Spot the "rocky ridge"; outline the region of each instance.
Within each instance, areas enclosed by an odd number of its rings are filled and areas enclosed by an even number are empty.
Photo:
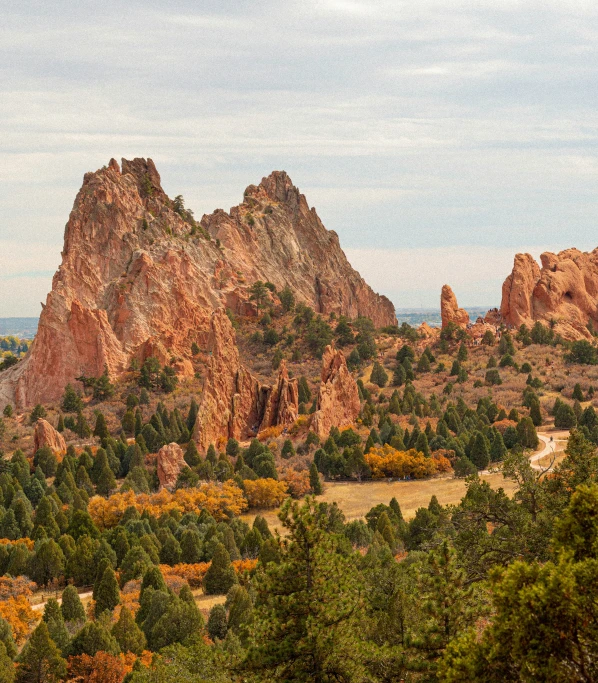
[[[181,203],[169,200],[161,185],[161,179],[151,159],[122,160],[122,167],[114,160],[98,171],[86,174],[67,224],[62,259],[40,318],[37,336],[26,359],[4,372],[0,382],[0,407],[9,402],[21,407],[57,400],[77,376],[99,377],[106,369],[113,380],[127,372],[133,360],[141,364],[149,355],[175,368],[179,376],[192,375],[191,344],[197,344],[206,369],[205,386],[196,428],[197,443],[204,446],[220,437],[240,436],[267,426],[289,423],[296,414],[296,386],[283,367],[275,387],[262,387],[240,361],[235,334],[224,308],[241,315],[255,315],[255,306],[249,299],[249,286],[258,279],[272,282],[279,289],[289,285],[297,300],[311,306],[317,313],[370,317],[377,326],[397,323],[392,302],[373,292],[346,259],[335,233],[325,229],[316,213],[284,172],[276,172],[245,190],[243,202],[228,213],[218,210],[197,223]]]
[[[557,333],[567,340],[588,339],[592,337],[587,324],[591,324],[594,330],[598,330],[598,249],[586,253],[574,248],[555,253],[546,252],[541,255],[541,269],[530,254],[519,254],[515,256],[513,270],[503,283],[500,313],[505,323],[515,328],[525,323],[530,328],[537,320],[551,325]]]

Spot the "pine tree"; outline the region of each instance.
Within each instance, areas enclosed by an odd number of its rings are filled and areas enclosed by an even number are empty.
[[[120,612],[119,618],[112,628],[111,634],[116,640],[120,648],[123,653],[131,652],[139,656],[146,647],[146,639],[144,634],[135,621],[128,607],[123,605]]]
[[[457,358],[458,362],[463,362],[467,360],[468,358],[468,351],[466,346],[465,343],[461,343],[461,344],[458,351]]]
[[[198,532],[194,529],[187,528],[182,534],[180,542],[181,552],[181,561],[184,563],[192,564],[200,562],[202,557],[202,547],[201,538]]]
[[[288,501],[281,510],[281,520],[288,533],[283,543],[280,563],[268,562],[261,580],[257,585],[257,601],[253,614],[250,638],[241,668],[265,680],[290,681],[339,681],[366,680],[367,676],[358,653],[359,632],[363,624],[362,592],[354,553],[338,552],[337,537],[324,531],[328,521],[315,500],[308,498],[303,505]]]
[[[490,458],[492,462],[499,462],[503,460],[507,452],[507,448],[506,447],[502,435],[497,430],[491,445],[490,454]]]
[[[379,362],[375,361],[373,367],[370,378],[370,381],[375,384],[382,388],[387,385],[388,379],[388,375],[383,367]]]
[[[13,637],[12,628],[8,621],[1,617],[0,618],[0,642],[5,648],[6,653],[11,660],[14,660],[18,653],[18,649]]]
[[[105,620],[101,619],[100,620],[87,622],[80,631],[76,634],[71,643],[70,649],[70,653],[75,656],[85,654],[91,657],[101,651],[115,655],[119,654],[119,646],[115,638],[110,632],[105,624]]]
[[[98,437],[102,440],[107,439],[110,435],[107,425],[105,417],[102,412],[98,412],[97,415],[93,435]]]
[[[86,617],[84,609],[75,585],[69,585],[64,590],[62,594],[61,612],[65,622],[73,622],[84,621]]]
[[[541,412],[540,403],[537,397],[535,396],[530,405],[530,417],[535,427],[541,426],[543,421]]]
[[[309,472],[310,482],[310,486],[311,490],[314,495],[320,495],[323,493],[323,489],[319,474],[315,462],[311,462]]]
[[[195,398],[193,398],[190,405],[186,420],[186,425],[190,433],[192,433],[197,417],[199,408]]]
[[[209,595],[222,594],[226,594],[230,587],[237,582],[236,574],[230,560],[230,555],[224,545],[217,543],[212,559],[212,562],[204,577],[204,592]]]
[[[207,625],[208,634],[212,640],[223,640],[226,636],[228,628],[227,627],[227,616],[225,606],[218,604],[212,607],[209,614]]]
[[[253,528],[257,529],[263,539],[267,540],[272,538],[272,534],[269,528],[267,520],[261,515],[257,515],[254,520],[253,524]]]
[[[62,658],[56,645],[50,637],[47,625],[43,620],[33,632],[19,657],[19,667],[17,671],[16,683],[57,683],[66,677],[67,671],[66,660]]]
[[[61,651],[62,654],[66,653],[69,640],[69,636],[65,624],[59,604],[55,598],[50,598],[45,605],[43,616],[43,621],[47,624],[50,637]]]
[[[396,547],[396,538],[388,515],[385,511],[379,516],[376,527],[376,530],[388,545],[392,552]]]
[[[63,396],[61,406],[62,410],[67,413],[77,413],[82,409],[83,403],[79,394],[74,389],[71,384],[67,384]]]
[[[16,674],[12,658],[8,654],[4,643],[0,642],[0,683],[13,683],[15,679]]]
[[[120,593],[117,579],[114,570],[110,567],[106,567],[99,584],[96,595],[95,614],[97,619],[105,610],[111,611],[120,603]]]
[[[419,452],[423,453],[425,457],[430,457],[430,450],[427,437],[425,432],[421,432],[418,436],[415,445],[415,449]]]
[[[400,506],[396,498],[394,496],[390,501],[389,506],[399,521],[403,521],[403,517],[402,512],[400,508]]]
[[[469,458],[479,470],[485,470],[490,461],[489,445],[488,441],[482,432],[478,431],[473,435],[470,449]]]

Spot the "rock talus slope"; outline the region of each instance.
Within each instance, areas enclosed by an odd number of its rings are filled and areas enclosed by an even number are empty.
[[[588,253],[573,248],[556,253],[546,252],[541,255],[541,269],[530,254],[516,254],[512,271],[503,284],[500,313],[502,318],[509,326],[517,327],[525,323],[529,328],[537,321],[552,325],[556,333],[568,340],[592,338],[587,324],[598,330],[598,248]]]

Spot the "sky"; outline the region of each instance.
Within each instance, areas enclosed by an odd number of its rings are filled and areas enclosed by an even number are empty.
[[[38,315],[60,259],[64,227],[84,174],[107,164],[110,158],[152,157],[170,197],[181,193],[197,216],[240,203],[245,186],[257,183],[273,170],[286,170],[329,229],[335,230],[351,262],[374,288],[390,297],[397,307],[438,307],[441,284],[450,283],[462,306],[492,306],[500,304],[500,288],[518,251],[538,254],[575,246],[588,251],[598,245],[595,228],[598,211],[598,4],[589,1],[385,0],[184,0],[156,1],[22,0],[4,4],[0,26],[0,317]]]

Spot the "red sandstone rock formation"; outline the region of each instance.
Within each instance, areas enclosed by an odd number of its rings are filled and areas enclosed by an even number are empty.
[[[47,446],[57,455],[65,454],[67,449],[65,440],[61,434],[49,423],[40,417],[35,424],[34,437],[34,452],[37,452],[39,449]]]
[[[466,327],[470,322],[468,313],[463,309],[459,308],[456,297],[449,285],[444,284],[442,288],[441,295],[441,309],[442,327],[445,328],[451,321],[460,327]]]
[[[573,248],[555,254],[547,252],[541,255],[542,268],[540,269],[530,254],[516,254],[513,270],[503,284],[501,310],[501,316],[508,325],[516,328],[525,323],[529,328],[537,321],[552,325],[556,333],[569,340],[592,338],[587,326],[590,322],[594,329],[598,329],[598,249],[585,253]]]
[[[357,417],[360,411],[360,403],[357,385],[347,368],[344,355],[341,350],[336,350],[331,346],[327,346],[324,352],[322,360],[321,382],[316,405],[316,410],[312,417],[311,429],[316,432],[321,439],[326,439],[332,426],[341,427],[351,425]]]
[[[151,159],[122,160],[122,172],[115,160],[96,172],[86,174],[67,224],[62,260],[40,318],[37,336],[26,359],[3,373],[0,382],[0,408],[9,402],[23,407],[59,399],[67,383],[73,383],[78,375],[100,376],[106,367],[113,380],[128,368],[133,358],[140,362],[152,354],[165,364],[173,357],[178,374],[193,374],[190,352],[192,342],[211,347],[211,376],[218,387],[208,390],[204,415],[215,419],[214,436],[230,424],[235,434],[258,418],[259,398],[255,380],[241,367],[234,345],[234,333],[221,314],[214,320],[213,311],[226,307],[245,314],[254,307],[248,303],[248,287],[258,279],[267,280],[281,288],[289,284],[297,299],[313,307],[315,312],[370,316],[378,326],[397,322],[391,301],[374,293],[347,261],[335,233],[326,230],[317,215],[284,172],[274,172],[259,185],[247,187],[242,204],[227,213],[219,210],[196,223],[190,214],[172,202],[163,191],[159,175]]]
[[[180,472],[186,465],[182,448],[176,443],[173,442],[162,447],[159,451],[156,459],[157,471],[160,487],[173,490],[175,486]]]
[[[204,346],[209,350],[208,369],[193,436],[201,450],[206,450],[210,444],[216,444],[218,440],[231,438],[244,439],[249,435],[255,435],[262,429],[272,426],[292,424],[298,416],[298,390],[296,378],[290,381],[284,360],[281,364],[277,381],[273,387],[261,385],[258,381],[241,363],[236,343],[234,330],[227,315],[220,308],[211,315],[210,332]]]
[[[294,423],[298,416],[298,408],[299,404],[297,379],[289,379],[286,363],[283,359],[280,366],[278,378],[276,384],[268,391],[265,405],[264,412],[260,426],[260,430],[271,426],[284,425],[290,425]]]

